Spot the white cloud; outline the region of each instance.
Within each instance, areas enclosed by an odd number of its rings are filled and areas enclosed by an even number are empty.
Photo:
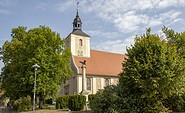
[[[119,17],[114,20],[115,26],[116,26],[120,29],[119,30],[126,33],[127,32],[132,32],[138,30],[139,26],[140,25],[149,23],[148,22],[148,17],[145,15],[140,14],[136,14],[136,12],[132,11],[126,13],[125,14]]]
[[[183,5],[184,7],[185,5],[185,0],[179,0],[179,4]]]
[[[179,0],[161,0],[158,5],[159,6],[157,7],[164,8],[177,5],[179,4]]]
[[[91,36],[97,37],[97,36],[101,38],[111,39],[116,38],[122,37],[120,36],[122,35],[117,32],[107,32],[99,30],[95,30],[93,31],[92,29],[91,31],[87,31],[85,32]]]
[[[81,11],[89,13],[89,12],[93,12],[100,18],[104,21],[114,24],[115,27],[122,32],[126,33],[137,32],[146,28],[141,26],[147,26],[156,27],[161,25],[164,23],[169,23],[176,22],[173,20],[176,20],[178,16],[182,14],[182,12],[176,12],[174,8],[177,7],[181,7],[185,5],[185,0],[130,0],[132,1],[124,0],[82,0],[81,2],[80,0],[79,8],[83,8],[82,9]],[[62,2],[58,4],[57,5],[57,10],[62,12],[69,8],[70,8],[75,6],[77,1],[71,0],[67,0],[66,2]],[[166,11],[165,9],[163,14],[160,14],[163,10],[164,9],[168,7],[172,7],[172,5],[174,10],[171,14],[167,9]],[[171,15],[166,15],[166,17],[164,16],[165,12],[166,14],[170,13]],[[168,22],[164,19],[169,19]],[[157,14],[153,14],[151,13],[156,13]]]
[[[134,3],[132,8],[138,10],[138,9],[143,10],[150,9],[154,8],[154,4],[153,4],[152,0],[139,0],[137,1],[136,1],[135,5]],[[156,1],[157,1],[158,0],[156,0]]]
[[[11,12],[6,8],[9,7],[13,4],[13,1],[11,0],[0,0],[0,14],[10,14]]]
[[[178,19],[174,19],[173,22],[177,22],[182,21],[184,20],[181,18],[176,18]]]
[[[124,0],[91,0],[89,1],[83,1],[83,5],[87,6],[88,5],[84,11],[91,12],[95,12],[99,18],[100,17],[103,21],[107,21],[114,24],[120,31],[129,33],[137,31],[141,29],[141,26],[150,26],[154,27],[159,26],[164,23],[168,23],[174,22],[174,21],[178,16],[182,14],[182,12],[178,12],[174,9],[177,8],[181,7],[185,5],[185,0],[134,0],[130,1]],[[170,13],[172,15],[165,15],[168,17],[164,17],[163,14],[167,13],[168,14],[169,12],[166,10],[163,11],[167,11],[162,14],[160,14],[162,10],[168,7],[172,7],[173,6],[174,11],[171,11],[174,13]],[[169,19],[168,22],[164,19]],[[157,14],[152,14],[152,13],[156,13]],[[156,15],[157,15],[158,18],[156,18]]]
[[[68,0],[65,2],[62,1],[61,3],[57,3],[56,6],[55,6],[58,11],[63,12],[67,10],[69,8],[70,8],[76,4],[77,3],[73,0]]]
[[[92,48],[98,50],[107,51],[117,53],[124,54],[126,53],[126,49],[124,48],[129,47],[130,47],[131,44],[134,44],[134,36],[130,36],[132,37],[129,37],[124,40],[119,40],[121,39],[115,40],[108,40],[104,42],[99,43],[93,46]]]
[[[169,10],[171,11],[168,11],[164,13],[160,14],[161,18],[166,19],[167,18],[172,20],[178,17],[178,16],[182,13],[174,10]]]
[[[150,19],[149,25],[147,26],[152,27],[158,26],[162,24],[162,21],[159,19]]]
[[[47,4],[45,3],[41,3],[37,5],[36,8],[42,10],[46,10],[47,8]]]
[[[159,14],[152,17],[149,17],[149,22],[148,27],[154,27],[158,26],[165,25],[167,26],[172,24],[176,22],[183,21],[183,20],[180,16],[182,13],[178,11],[174,10],[171,10],[163,13],[159,13]]]
[[[169,25],[173,23],[175,19],[176,20],[181,18],[179,17],[181,14],[182,13],[174,10],[170,10],[170,11],[163,13],[162,12],[159,16],[159,18],[163,23],[165,25]]]
[[[92,13],[94,14],[90,16],[95,16],[97,19],[97,17],[103,21],[107,23],[112,24],[121,32],[106,32],[111,30],[110,28],[106,28],[109,29],[103,31],[100,29],[93,31],[87,31],[87,33],[94,37],[98,36],[99,37],[106,37],[102,40],[108,39],[108,41],[104,41],[103,43],[99,43],[98,45],[93,46],[93,48],[108,51],[120,52],[124,50],[128,44],[134,43],[133,38],[126,38],[125,40],[121,41],[121,33],[125,35],[131,34],[137,34],[143,32],[147,27],[151,27],[153,29],[154,27],[158,28],[164,26],[162,25],[168,26],[173,25],[180,22],[184,22],[185,20],[183,17],[184,15],[181,8],[185,7],[185,0],[130,0],[132,1],[124,0],[81,0],[79,6],[81,9],[80,11],[87,13]],[[70,1],[63,2],[60,4],[58,6],[59,11],[64,11],[68,8],[74,7],[77,3],[74,1],[68,0]],[[96,25],[100,25],[102,23],[95,23]],[[118,40],[113,40],[113,39],[117,39]]]

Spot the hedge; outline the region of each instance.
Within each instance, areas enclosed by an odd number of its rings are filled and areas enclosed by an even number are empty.
[[[22,97],[16,100],[14,100],[12,104],[13,104],[13,109],[19,111],[17,112],[27,111],[32,109],[32,106],[31,97],[29,96],[25,97]]]
[[[89,105],[90,105],[94,102],[92,102],[95,98],[96,95],[94,94],[89,94],[88,97]]]
[[[56,99],[56,109],[67,109],[68,107],[68,100],[69,96],[67,95],[63,96],[61,96]]]
[[[86,97],[82,95],[77,95],[78,94],[74,95],[69,95],[61,96],[56,99],[56,109],[70,109],[72,111],[78,111],[83,110],[84,106],[86,103]]]
[[[86,97],[82,95],[70,95],[69,98],[68,102],[68,106],[71,111],[78,111],[83,110],[84,107],[86,103]]]

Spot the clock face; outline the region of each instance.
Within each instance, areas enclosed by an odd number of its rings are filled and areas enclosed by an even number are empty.
[[[78,56],[83,56],[83,51],[78,50]]]

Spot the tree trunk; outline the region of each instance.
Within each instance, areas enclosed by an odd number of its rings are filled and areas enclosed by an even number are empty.
[[[44,99],[43,95],[41,93],[39,96],[39,109],[43,109]]]

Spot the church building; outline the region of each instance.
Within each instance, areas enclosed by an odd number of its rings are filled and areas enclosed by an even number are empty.
[[[90,36],[82,31],[82,22],[80,18],[78,12],[78,8],[77,11],[76,16],[73,22],[73,29],[71,33],[65,38],[67,47],[70,48],[72,54],[71,63],[71,67],[74,73],[70,80],[69,80],[62,86],[61,93],[62,95],[73,94],[77,94],[81,93],[83,89],[87,90],[90,94],[94,94],[100,89],[102,89],[107,86],[117,84],[119,78],[118,74],[122,72],[122,64],[125,59],[126,56],[122,54],[119,54],[101,51],[95,50],[91,50],[90,47]],[[83,78],[82,74],[85,74],[85,78]],[[83,65],[85,65],[84,69]]]

